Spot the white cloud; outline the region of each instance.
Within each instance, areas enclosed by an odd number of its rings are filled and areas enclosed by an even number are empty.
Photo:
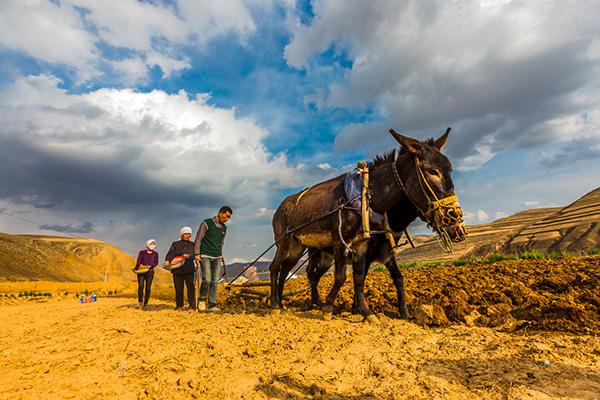
[[[489,217],[488,213],[483,210],[480,209],[474,212],[464,211],[464,217],[465,223],[469,225],[473,225],[485,223],[489,221]]]
[[[313,2],[314,18],[307,26],[292,18],[288,24],[293,38],[284,51],[289,66],[306,70],[313,77],[328,69],[338,69],[333,82],[328,80],[304,100],[323,108],[374,109],[380,120],[376,123],[366,122],[345,127],[336,138],[336,149],[345,151],[359,147],[379,151],[390,146],[388,139],[371,138],[375,130],[384,132],[391,127],[422,137],[430,136],[450,125],[454,128],[456,138],[449,141],[448,152],[457,162],[459,169],[470,170],[479,168],[501,151],[514,147],[531,147],[554,140],[561,135],[546,124],[554,119],[572,118],[581,112],[598,110],[600,95],[598,91],[600,55],[598,42],[600,27],[592,16],[599,12],[597,1],[565,2],[467,1],[462,2],[377,0],[369,2],[350,0],[341,5],[338,1],[318,0]],[[314,56],[330,50],[352,62],[351,68],[343,68],[334,60],[328,63]]]
[[[192,192],[210,193],[228,198],[233,202],[247,205],[264,204],[268,197],[267,187],[276,188],[300,185],[304,176],[288,166],[285,154],[271,155],[261,142],[267,134],[252,118],[237,118],[234,110],[217,108],[207,104],[207,96],[201,96],[191,99],[184,91],[171,95],[158,90],[147,93],[140,93],[133,90],[102,89],[82,95],[69,94],[57,87],[59,80],[44,75],[22,78],[0,90],[0,104],[2,128],[0,137],[6,139],[13,136],[36,146],[43,153],[62,154],[66,158],[75,158],[84,163],[88,160],[102,160],[123,163],[151,181],[164,185],[190,186]],[[272,211],[263,207],[261,212],[266,213]]]
[[[93,65],[99,58],[98,52],[94,45],[95,39],[93,35],[85,30],[82,22],[78,14],[72,7],[62,6],[49,1],[37,0],[7,0],[0,2],[0,44],[11,49],[23,51],[33,57],[51,63],[63,64],[74,67],[85,77],[98,73]]]
[[[33,57],[50,63],[65,65],[77,70],[79,82],[83,82],[101,75],[100,68],[106,66],[105,62],[116,70],[126,84],[132,84],[145,77],[141,74],[154,65],[161,67],[164,77],[190,67],[190,62],[183,49],[189,46],[203,47],[213,38],[233,32],[243,41],[245,36],[256,30],[250,11],[245,2],[236,0],[218,3],[207,0],[179,0],[176,4],[130,0],[64,0],[58,3],[39,0],[8,0],[0,3],[0,45],[26,53]],[[111,53],[101,53],[101,43],[135,54],[125,59],[113,59]]]

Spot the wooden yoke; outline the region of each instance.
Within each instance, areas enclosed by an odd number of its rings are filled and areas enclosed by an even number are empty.
[[[361,215],[362,219],[363,239],[369,239],[371,236],[370,229],[369,206],[368,201],[369,179],[369,171],[367,163],[363,160],[357,164],[357,169],[360,171],[362,179],[361,202]]]

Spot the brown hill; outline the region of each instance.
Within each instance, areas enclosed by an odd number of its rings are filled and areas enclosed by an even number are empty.
[[[136,278],[131,269],[135,262],[133,258],[110,244],[97,240],[91,239],[25,235],[13,235],[0,233],[0,280],[19,281],[39,280],[69,282],[96,282],[105,280],[109,282],[128,282]]]
[[[415,248],[407,248],[398,255],[399,262],[425,261],[444,261],[473,256],[483,256],[494,252],[513,253],[534,250],[547,252],[554,251],[580,251],[600,246],[600,187],[565,207],[543,208],[536,208],[523,211],[487,224],[468,226],[469,234],[467,241],[456,245],[452,254],[447,254],[442,251],[435,238],[424,241]]]

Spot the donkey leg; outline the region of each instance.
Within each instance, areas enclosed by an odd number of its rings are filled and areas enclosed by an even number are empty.
[[[296,265],[299,260],[302,256],[304,248],[300,243],[296,242],[291,242],[293,243],[289,246],[287,258],[282,262],[279,274],[277,289],[277,297],[279,301],[279,306],[282,310],[283,306],[282,301],[285,282],[290,272]]]
[[[361,251],[357,253],[359,254],[354,258],[353,267],[354,297],[356,314],[357,313],[367,317],[370,313],[366,305],[364,291],[364,287],[367,271],[367,247],[366,249],[367,242],[363,246],[359,246]]]
[[[338,294],[346,278],[346,258],[343,253],[344,253],[343,248],[338,248],[334,251],[335,265],[335,269],[334,282],[332,287],[329,293],[326,298],[326,302],[323,308],[324,316],[326,319],[330,318],[333,310],[333,305]]]
[[[312,256],[309,261],[309,265],[307,269],[307,276],[310,282],[311,290],[311,307],[321,307],[322,305],[318,289],[318,285],[322,276],[330,269],[332,258],[330,254],[323,251],[319,251],[320,253]]]
[[[287,248],[288,246],[283,242],[277,249],[275,256],[269,267],[270,273],[270,282],[271,280],[270,291],[271,294],[270,299],[270,307],[274,309],[279,309],[280,300],[278,297],[278,290],[277,292],[279,274],[281,269],[281,265],[287,255]]]
[[[397,264],[395,257],[391,256],[385,264],[390,274],[396,288],[397,294],[398,306],[398,310],[401,318],[406,319],[412,318],[408,310],[406,302],[405,290],[404,277]]]

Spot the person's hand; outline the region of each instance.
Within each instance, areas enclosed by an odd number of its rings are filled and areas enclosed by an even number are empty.
[[[182,257],[186,259],[190,258],[190,254],[186,254],[188,253],[182,255]]]
[[[222,263],[225,264],[226,264],[224,256],[221,256]]]
[[[170,264],[170,262],[169,261],[165,261],[163,264],[163,266],[169,266]]]
[[[201,256],[200,255],[196,255],[195,258],[195,259],[199,264],[201,260]]]

